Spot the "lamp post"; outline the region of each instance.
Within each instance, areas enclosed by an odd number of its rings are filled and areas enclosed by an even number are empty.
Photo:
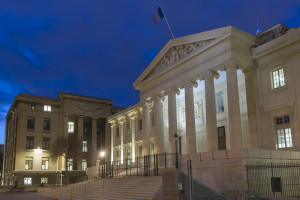
[[[178,148],[177,150],[178,142],[178,135],[175,131],[174,138],[175,142],[175,146],[176,157],[175,164],[177,170],[178,168]]]
[[[100,153],[100,162],[102,165],[102,171],[101,178],[104,178],[104,168],[103,167],[104,163],[104,159],[105,153],[106,152],[102,151]],[[100,164],[99,166],[99,173],[100,171]]]

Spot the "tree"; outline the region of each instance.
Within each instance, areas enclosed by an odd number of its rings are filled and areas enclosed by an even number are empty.
[[[50,156],[52,160],[56,160],[62,157],[65,159],[66,173],[66,182],[68,185],[69,181],[69,170],[68,170],[71,164],[71,162],[67,162],[70,160],[68,159],[78,160],[82,157],[81,156],[82,145],[78,139],[77,135],[73,134],[69,134],[68,137],[61,136],[56,138],[56,140],[52,143],[50,151]]]

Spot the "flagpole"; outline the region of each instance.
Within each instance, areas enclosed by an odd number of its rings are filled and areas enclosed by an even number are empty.
[[[165,14],[163,10],[161,5],[159,3],[159,6],[161,9],[164,16],[164,17],[169,29],[173,39],[175,38],[173,33],[168,22]]]

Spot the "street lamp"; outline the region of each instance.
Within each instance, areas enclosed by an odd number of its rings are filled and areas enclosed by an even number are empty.
[[[105,155],[105,151],[101,151],[100,154],[100,163],[102,163],[102,173],[101,178],[104,178],[104,165],[103,167],[104,163]],[[100,170],[100,164],[99,166],[99,172]]]
[[[176,158],[175,163],[176,169],[178,169],[178,152],[177,148],[178,144],[178,133],[177,135],[176,131],[174,135],[175,145]]]

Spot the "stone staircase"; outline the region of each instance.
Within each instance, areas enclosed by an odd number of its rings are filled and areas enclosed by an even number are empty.
[[[82,199],[91,200],[97,199],[114,200],[141,200],[162,199],[162,177],[156,176],[152,177],[139,177],[104,179],[88,181],[83,182],[67,186],[60,188],[51,189],[47,191],[39,193],[40,197],[41,196],[47,197],[55,199],[71,199],[78,200]]]

